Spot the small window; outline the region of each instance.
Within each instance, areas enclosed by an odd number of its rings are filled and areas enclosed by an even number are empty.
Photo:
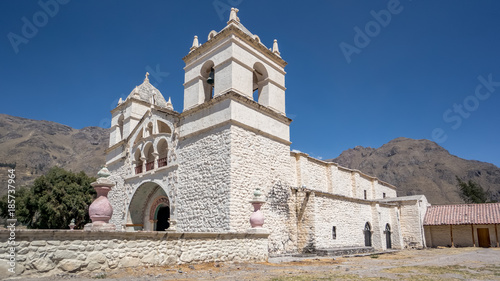
[[[333,226],[332,229],[332,239],[335,240],[336,238],[336,226]]]
[[[383,196],[383,198],[386,198],[386,193],[384,191]]]
[[[367,192],[368,191],[364,190],[364,199],[367,199]]]

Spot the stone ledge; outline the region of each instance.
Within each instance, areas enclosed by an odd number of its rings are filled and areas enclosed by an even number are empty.
[[[94,239],[98,240],[105,239],[127,239],[144,238],[168,240],[177,239],[227,239],[262,238],[266,238],[271,234],[268,232],[226,232],[222,233],[210,232],[180,232],[146,231],[124,232],[126,231],[92,231],[76,230],[50,229],[41,229],[37,230],[27,229],[16,229],[16,241],[25,241],[42,240],[52,238],[63,238],[66,240],[90,240]],[[10,236],[10,230],[2,230],[0,232],[0,239],[5,240]],[[103,235],[107,236],[104,239]]]

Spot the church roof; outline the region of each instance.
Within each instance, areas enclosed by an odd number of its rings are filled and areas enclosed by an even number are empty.
[[[485,204],[469,204],[447,205],[437,205],[429,207],[425,216],[424,225],[459,225],[468,224],[466,225],[475,224],[500,224],[500,203],[487,203]]]
[[[164,98],[160,91],[151,84],[150,83],[148,77],[149,73],[146,73],[146,77],[141,85],[135,87],[126,99],[133,98],[137,99],[165,108],[169,108],[169,104],[167,102]]]

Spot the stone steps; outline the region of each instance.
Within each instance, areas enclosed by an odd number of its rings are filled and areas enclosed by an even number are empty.
[[[373,253],[375,248],[371,247],[343,247],[341,248],[334,248],[316,249],[314,250],[314,254],[318,256],[340,256],[353,255],[360,254]]]

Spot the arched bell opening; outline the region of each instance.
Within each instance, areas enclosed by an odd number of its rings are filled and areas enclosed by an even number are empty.
[[[216,79],[215,74],[214,64],[212,61],[209,61],[205,62],[201,69],[200,73],[203,84],[204,92],[204,102],[206,102],[212,99],[214,94],[214,90],[215,82]]]
[[[121,114],[118,119],[117,123],[118,127],[118,137],[117,141],[121,141],[124,137],[123,133],[124,121],[124,116],[125,115]]]
[[[257,102],[261,103],[261,97],[268,82],[268,73],[265,67],[262,63],[258,62],[256,62],[253,67],[253,89],[252,87],[253,93],[253,100]]]

